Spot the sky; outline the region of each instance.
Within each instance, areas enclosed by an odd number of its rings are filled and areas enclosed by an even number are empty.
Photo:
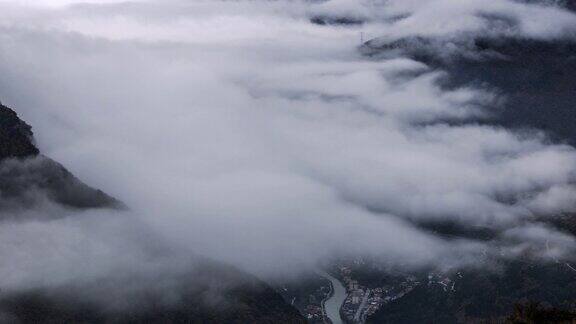
[[[360,34],[387,41],[409,36],[440,37],[471,37],[483,35],[575,40],[576,16],[558,7],[505,0],[425,0],[239,1],[197,0],[100,1],[0,1],[0,99],[33,126],[38,145],[45,154],[61,163],[81,179],[127,203],[129,212],[51,210],[67,217],[49,220],[23,216],[21,221],[0,223],[0,259],[12,266],[0,270],[0,286],[10,289],[58,284],[104,276],[115,271],[163,271],[188,265],[180,261],[188,255],[201,255],[236,266],[264,278],[295,273],[336,256],[373,256],[388,264],[412,268],[435,267],[446,270],[478,264],[479,256],[503,251],[512,258],[528,249],[539,251],[543,261],[571,254],[576,246],[574,239],[532,219],[574,211],[576,152],[571,146],[552,143],[536,130],[529,134],[477,123],[499,105],[499,95],[488,89],[468,87],[448,90],[439,86],[444,73],[406,57],[371,60],[358,53]],[[415,222],[450,221],[465,227],[488,227],[498,234],[494,242],[481,242],[470,239],[448,240],[414,226]],[[348,16],[366,20],[363,26],[321,26],[310,23],[311,16]],[[149,251],[158,245],[177,251],[167,259]],[[486,15],[511,18],[513,26],[493,25]],[[46,212],[42,209],[25,212],[31,214]]]

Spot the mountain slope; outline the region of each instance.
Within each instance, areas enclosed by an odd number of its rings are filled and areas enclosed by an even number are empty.
[[[60,164],[40,154],[39,149],[34,145],[31,127],[19,118],[13,110],[0,103],[0,162],[0,210],[4,209],[27,208],[47,200],[72,208],[123,208],[122,203],[101,191],[88,186],[74,176]]]
[[[170,253],[162,250],[162,243],[152,244],[155,252],[145,256],[145,262],[153,262],[158,269],[133,269],[113,272],[78,281],[48,285],[32,285],[18,289],[0,290],[0,323],[214,323],[305,323],[304,318],[278,294],[266,284],[255,277],[229,266],[202,258],[197,258],[184,265],[169,267],[164,259]],[[99,190],[93,189],[79,180],[60,164],[42,155],[34,144],[31,127],[19,118],[15,112],[4,105],[0,105],[0,226],[29,221],[20,217],[26,214],[18,212],[34,209],[43,215],[47,202],[69,209],[106,208],[122,209],[124,204]],[[48,222],[54,220],[47,216],[43,221]],[[13,253],[25,253],[20,250]]]
[[[447,72],[442,85],[450,89],[468,86],[490,90],[499,95],[497,108],[483,107],[491,110],[491,115],[484,119],[471,121],[535,132],[543,129],[553,142],[576,144],[576,116],[574,103],[576,98],[576,43],[568,40],[544,40],[502,37],[459,37],[454,38],[430,37],[409,37],[390,42],[378,38],[363,45],[360,51],[374,59],[397,57],[407,57],[424,63],[434,69]],[[437,283],[421,284],[403,297],[389,303],[369,318],[368,323],[473,323],[491,320],[504,321],[518,303],[527,301],[536,302],[562,309],[572,309],[576,300],[576,288],[573,284],[576,274],[571,264],[558,260],[544,261],[521,257],[517,260],[497,262],[488,269],[468,269],[450,277],[454,283],[450,290]],[[428,225],[432,230],[458,237],[470,237],[476,239],[491,240],[492,234],[436,224]],[[534,217],[567,233],[575,234],[576,215],[568,213],[554,217]]]
[[[438,38],[408,37],[393,42],[377,39],[367,42],[361,49],[364,54],[374,58],[387,57],[406,56],[448,73],[444,85],[448,88],[464,87],[469,86],[491,90],[500,95],[501,100],[490,105],[500,104],[497,109],[492,109],[492,116],[483,122],[509,127],[522,128],[534,128],[545,131],[556,140],[576,144],[576,114],[574,114],[574,98],[576,91],[576,43],[568,40],[541,40],[503,37],[480,37]]]
[[[113,276],[105,279],[71,286],[28,290],[8,295],[0,299],[0,319],[22,323],[45,323],[49,324],[64,323],[120,323],[139,324],[152,323],[189,324],[220,323],[241,324],[245,323],[268,324],[278,323],[299,324],[307,323],[296,309],[287,304],[274,290],[256,278],[230,267],[207,260],[196,260],[200,265],[180,274],[166,273],[157,278],[142,276],[133,276],[131,284],[127,285],[124,275]]]
[[[449,289],[438,283],[426,283],[426,279],[422,278],[423,284],[418,286],[403,297],[393,301],[386,305],[368,319],[368,323],[471,323],[494,319],[503,320],[512,312],[516,304],[527,301],[537,302],[563,309],[570,309],[576,300],[576,286],[574,282],[576,272],[562,263],[543,264],[526,260],[499,263],[500,271],[474,269],[464,270],[455,275],[450,276],[455,284]]]

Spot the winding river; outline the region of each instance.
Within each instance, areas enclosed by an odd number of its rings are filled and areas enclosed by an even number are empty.
[[[324,277],[331,281],[333,289],[333,295],[329,299],[325,301],[324,305],[327,316],[329,317],[333,324],[343,324],[340,315],[340,308],[347,296],[346,290],[339,280],[338,280],[326,272],[324,271],[319,271],[319,274]]]

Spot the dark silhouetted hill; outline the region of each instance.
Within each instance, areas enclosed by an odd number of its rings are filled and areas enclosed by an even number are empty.
[[[40,154],[39,150],[35,145],[31,128],[26,122],[22,121],[12,109],[0,104],[0,210],[8,208],[27,208],[42,202],[46,199],[67,207],[80,208],[123,208],[122,203],[101,191],[88,186],[78,179],[58,163]]]
[[[245,323],[265,324],[280,323],[294,324],[305,323],[304,318],[267,284],[248,274],[226,265],[201,258],[183,269],[155,271],[151,274],[113,273],[89,281],[75,282],[45,287],[25,288],[10,291],[0,290],[0,323],[36,324],[41,323],[54,324],[77,323],[93,324],[110,323],[168,323],[172,324]],[[4,105],[0,105],[0,222],[13,220],[5,218],[21,215],[12,211],[34,209],[41,214],[46,200],[70,208],[125,208],[121,202],[101,191],[94,189],[83,183],[58,163],[42,155],[34,143],[31,127],[19,118],[15,112]]]
[[[50,324],[78,323],[103,324],[113,323],[132,324],[160,323],[165,324],[218,324],[222,323],[237,324],[251,323],[256,324],[302,324],[307,323],[296,309],[287,304],[274,290],[254,277],[228,266],[202,259],[198,265],[189,271],[178,274],[168,273],[158,278],[133,275],[128,282],[126,276],[111,276],[101,280],[74,285],[31,290],[5,294],[0,299],[0,321],[27,324],[45,323]]]
[[[533,39],[468,35],[454,38],[436,38],[412,37],[391,41],[376,39],[368,42],[361,47],[362,53],[376,60],[399,56],[412,58],[447,74],[442,85],[447,88],[470,87],[491,90],[501,96],[498,107],[483,107],[490,109],[492,115],[485,119],[471,121],[532,132],[545,131],[553,142],[576,144],[576,48],[576,42],[568,40],[537,40]],[[437,283],[419,285],[403,297],[389,303],[368,319],[370,323],[479,323],[494,320],[502,324],[514,311],[514,305],[527,300],[547,305],[551,311],[541,309],[528,317],[515,313],[512,323],[552,323],[542,319],[569,314],[551,310],[571,309],[576,300],[576,273],[567,262],[558,261],[546,263],[521,259],[514,261],[504,261],[498,264],[498,271],[474,269],[462,271],[462,277],[456,278],[453,290],[447,290]],[[445,224],[425,224],[425,227],[437,233],[451,236],[490,240],[492,235],[489,231],[469,230]],[[574,214],[565,214],[540,220],[553,225],[567,233],[576,234],[576,218]],[[574,2],[564,4],[574,7]]]

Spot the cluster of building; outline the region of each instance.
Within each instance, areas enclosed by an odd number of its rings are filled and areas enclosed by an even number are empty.
[[[381,291],[379,295],[376,290],[372,291],[369,289],[360,285],[356,280],[352,279],[351,274],[352,273],[351,269],[345,266],[339,267],[341,277],[348,294],[348,295],[343,304],[340,311],[342,319],[348,323],[362,323],[368,314],[368,311],[375,311],[382,305]]]
[[[275,287],[277,291],[281,294],[286,301],[293,306],[306,318],[308,323],[313,324],[331,324],[331,321],[327,317],[323,305],[326,300],[332,295],[332,287],[330,281],[324,278],[319,277],[303,285],[292,282],[286,282]]]
[[[437,284],[441,286],[443,290],[447,292],[451,291],[455,291],[455,284],[456,282],[450,278],[444,275],[441,275],[432,273],[428,275],[428,284],[429,286],[435,284]],[[456,275],[461,278],[461,272]]]
[[[310,304],[306,307],[305,312],[305,316],[307,319],[309,324],[310,323],[324,323],[325,321],[325,317],[323,309],[320,305],[316,304]]]
[[[331,286],[323,286],[315,290],[314,293],[308,296],[308,304],[305,309],[304,313],[309,323],[314,324],[321,324],[332,323],[327,317],[325,313],[324,307],[322,306],[326,299],[330,297],[331,291]]]
[[[341,310],[341,316],[346,323],[364,323],[366,318],[376,312],[385,304],[402,297],[415,288],[420,282],[414,277],[406,277],[403,281],[386,286],[370,289],[359,284],[358,281],[353,279],[351,275],[352,273],[351,269],[345,266],[339,267],[341,277],[347,290],[348,295],[343,304]]]

